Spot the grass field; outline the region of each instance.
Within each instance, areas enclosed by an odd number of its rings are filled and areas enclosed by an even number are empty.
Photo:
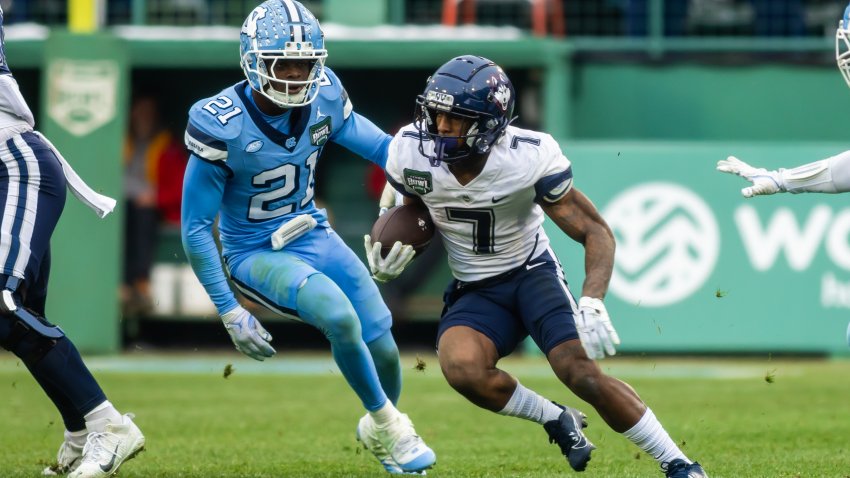
[[[387,476],[369,453],[358,448],[353,431],[363,410],[326,354],[298,355],[283,353],[267,363],[255,363],[234,354],[137,355],[109,358],[92,357],[88,362],[118,409],[133,412],[147,439],[147,451],[121,469],[120,477],[362,477]],[[850,477],[850,361],[616,358],[603,361],[604,369],[634,386],[690,458],[700,461],[712,477]],[[415,356],[404,356],[405,390],[399,407],[411,415],[419,432],[438,454],[438,465],[428,473],[432,477],[544,477],[569,475],[573,473],[539,425],[486,412],[472,406],[445,384],[434,356],[425,354],[425,371],[414,370]],[[0,358],[0,478],[38,476],[43,466],[55,458],[63,427],[57,413],[21,364],[5,351]],[[608,429],[595,412],[567,392],[550,373],[545,362],[532,358],[504,360],[504,368],[519,376],[524,384],[548,397],[583,409],[589,416],[587,435],[599,447],[583,477],[661,477],[657,464],[622,437]],[[233,364],[235,372],[225,380],[222,373],[227,363]]]

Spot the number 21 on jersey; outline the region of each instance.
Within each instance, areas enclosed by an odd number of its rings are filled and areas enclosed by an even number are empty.
[[[281,184],[276,188],[256,194],[251,197],[248,220],[257,222],[275,218],[292,213],[296,210],[296,201],[300,209],[306,206],[312,201],[314,194],[315,176],[315,169],[320,150],[316,150],[306,159],[305,164],[308,169],[308,176],[303,198],[299,201],[295,200],[286,201],[298,193],[301,171],[299,165],[288,163],[260,173],[252,177],[252,185],[258,188],[267,188],[279,182]]]

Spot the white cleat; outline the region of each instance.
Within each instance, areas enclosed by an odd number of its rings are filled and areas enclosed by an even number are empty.
[[[133,458],[144,449],[145,439],[138,427],[133,423],[131,414],[127,414],[122,417],[122,423],[108,423],[102,432],[93,432],[89,433],[83,452],[83,457],[79,466],[69,474],[67,478],[99,478],[113,476],[124,462]]]
[[[374,426],[375,436],[384,449],[388,451],[395,463],[406,473],[423,471],[433,466],[436,461],[436,455],[416,433],[412,423],[406,414],[399,413],[387,426],[383,427],[376,424]]]
[[[83,452],[83,448],[74,444],[70,441],[66,431],[65,439],[58,450],[56,463],[45,468],[42,472],[42,476],[52,476],[63,475],[75,470],[79,465],[82,459]]]
[[[370,451],[382,465],[388,473],[393,474],[426,475],[424,470],[416,472],[405,472],[392,457],[385,447],[379,442],[375,428],[375,423],[371,415],[368,413],[360,419],[356,432],[356,439],[363,444],[364,448]]]

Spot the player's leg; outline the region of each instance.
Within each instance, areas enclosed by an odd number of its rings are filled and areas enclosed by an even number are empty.
[[[583,414],[577,410],[556,404],[524,386],[512,376],[497,367],[498,359],[512,352],[527,333],[508,307],[512,304],[515,286],[511,280],[481,290],[469,292],[454,300],[453,294],[447,292],[446,298],[447,308],[441,320],[439,332],[438,353],[442,371],[450,385],[474,404],[502,415],[518,417],[543,425],[553,442],[557,442],[574,469],[583,471],[594,447],[585,438],[580,429],[585,425]],[[562,417],[571,421],[561,424]],[[554,433],[557,439],[552,439]]]
[[[323,258],[321,269],[339,285],[351,302],[357,314],[362,327],[362,337],[370,351],[382,386],[392,404],[397,404],[400,396],[402,382],[399,352],[391,331],[391,314],[384,302],[378,289],[365,266],[349,247],[344,245],[335,232],[330,231],[327,240],[335,244]],[[360,419],[356,432],[356,437],[381,463],[387,471],[393,474],[405,473],[404,468],[393,457],[393,452],[382,444],[382,435],[389,434],[389,428],[378,426],[375,420],[376,413],[368,413]],[[395,420],[396,435],[406,434],[416,436],[412,423],[407,414],[399,414]],[[417,438],[408,442],[408,448],[413,449],[429,450],[422,440]],[[435,459],[433,452],[427,453],[420,461]]]
[[[596,362],[588,358],[578,337],[572,312],[578,309],[566,285],[559,265],[550,259],[544,265],[522,273],[518,297],[530,298],[522,301],[520,307],[522,318],[532,337],[544,353],[557,377],[575,394],[593,406],[600,415],[612,429],[622,434],[656,459],[669,476],[680,476],[674,473],[680,468],[686,470],[684,476],[689,472],[702,471],[698,464],[691,467],[691,462],[672,440],[651,411],[628,384],[604,374]]]
[[[339,287],[329,278],[314,267],[316,249],[315,234],[311,231],[308,242],[302,239],[281,251],[261,250],[242,258],[231,265],[231,276],[235,284],[244,294],[275,312],[296,317],[320,330],[329,340],[334,359],[344,376],[367,410],[378,410],[388,399],[380,385],[371,356],[361,337],[361,327],[351,303]],[[320,229],[317,235],[325,235],[324,231]]]
[[[25,133],[0,144],[0,196],[3,211],[0,246],[0,280],[20,310],[29,309],[34,313],[13,312],[0,315],[0,343],[19,357],[60,412],[66,427],[68,445],[60,448],[59,459],[66,468],[74,465],[91,429],[86,427],[90,419],[108,419],[121,421],[122,417],[106,399],[105,395],[83,362],[73,343],[43,318],[50,266],[49,241],[65,203],[65,180],[60,164],[49,148],[36,135]]]
[[[351,249],[345,245],[336,233],[331,230],[327,240],[336,246],[328,248],[328,254],[323,256],[318,268],[341,288],[354,308],[362,328],[362,339],[367,345],[371,354],[383,389],[392,403],[397,404],[400,396],[402,385],[401,367],[398,348],[391,331],[392,320],[391,313],[382,298],[379,290],[366,267]]]
[[[319,329],[329,340],[335,361],[346,379],[378,426],[385,428],[401,429],[386,446],[403,471],[417,471],[433,465],[433,453],[426,446],[406,447],[403,438],[414,435],[412,426],[390,427],[402,420],[402,414],[397,411],[381,387],[371,354],[362,337],[362,330],[356,312],[345,294],[333,280],[312,266],[321,262],[319,258],[332,254],[331,249],[340,245],[328,239],[328,232],[319,228],[281,251],[260,251],[240,260],[231,271],[234,282],[247,295],[275,311],[295,316]]]

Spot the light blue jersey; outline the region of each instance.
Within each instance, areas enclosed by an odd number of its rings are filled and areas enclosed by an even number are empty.
[[[251,97],[251,87],[243,81],[193,105],[185,136],[186,145],[192,153],[184,181],[184,202],[182,226],[185,246],[190,262],[220,312],[234,308],[236,303],[219,265],[218,254],[210,233],[216,215],[220,213],[219,228],[223,255],[232,269],[252,253],[271,250],[270,235],[282,224],[299,214],[311,214],[317,221],[320,228],[329,228],[325,211],[316,207],[313,199],[317,161],[325,144],[330,140],[384,167],[391,138],[366,119],[353,112],[347,93],[331,70],[326,67],[318,99],[309,105],[290,109],[280,116],[270,117],[259,111]]]

